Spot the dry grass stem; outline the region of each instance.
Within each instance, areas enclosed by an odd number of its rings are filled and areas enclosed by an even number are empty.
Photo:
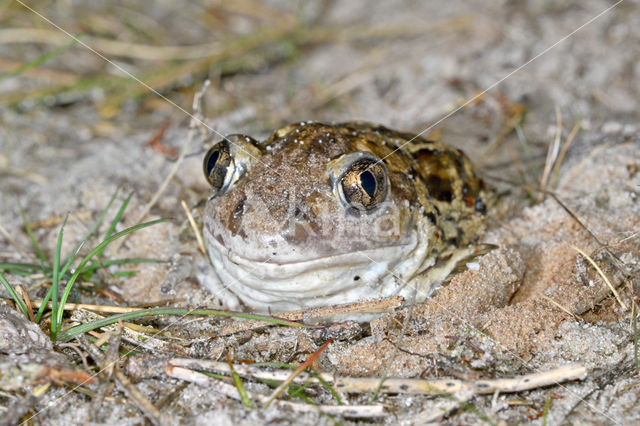
[[[563,306],[551,298],[543,294],[539,295],[544,299],[549,302],[553,305],[571,316],[578,321],[582,320],[576,315],[568,309]]]
[[[544,197],[544,193],[548,188],[549,177],[558,157],[559,150],[562,131],[562,114],[557,104],[555,109],[556,115],[556,130],[553,142],[549,145],[542,177],[540,183],[540,189],[541,189],[536,198],[537,202],[541,202]]]
[[[127,307],[117,306],[103,305],[85,304],[65,303],[64,310],[74,311],[77,310],[84,310],[96,312],[107,313],[125,313],[137,311],[142,309],[139,307]],[[32,305],[37,308],[38,308],[42,305],[42,301],[32,301]],[[47,304],[47,308],[51,309],[53,303],[49,302]]]
[[[187,216],[190,225],[195,235],[200,249],[205,257],[210,264],[211,262],[209,257],[208,252],[205,247],[201,231],[200,230],[189,208],[184,200],[182,200],[181,204]]]
[[[308,357],[308,359],[292,372],[287,379],[282,382],[273,392],[267,400],[264,405],[265,408],[271,404],[271,402],[275,400],[293,381],[299,375],[315,361],[328,346],[329,344],[333,342],[333,339],[330,339],[322,345],[319,349]]]
[[[559,173],[559,169],[569,148],[571,145],[581,127],[581,123],[579,120],[574,126],[567,137],[559,153],[552,172],[552,180],[553,178],[552,188],[556,185]]]
[[[169,172],[151,199],[143,209],[134,222],[134,225],[141,223],[151,209],[158,201],[163,194],[171,180],[174,177],[182,163],[192,143],[191,133],[183,145],[178,158]],[[121,238],[121,244],[117,247],[120,247],[124,238]]]
[[[105,344],[109,339],[111,334],[108,332],[100,333],[95,331],[91,331],[87,334],[89,334],[97,339],[92,343],[92,346],[94,346],[98,348]]]
[[[48,181],[46,178],[40,175],[30,171],[26,170],[21,170],[17,169],[0,167],[0,176],[12,176],[24,178],[30,180],[35,183],[40,184],[44,184]]]
[[[186,46],[157,46],[89,36],[81,37],[85,43],[106,56],[157,61],[184,60],[199,59],[219,54],[222,49],[222,44],[218,42]],[[0,29],[0,44],[17,43],[34,43],[61,46],[69,42],[69,38],[65,34],[55,29],[15,28]]]
[[[554,192],[550,191],[544,191],[549,195],[555,200],[558,204],[579,226],[587,232],[600,247],[606,247],[606,243],[605,245],[578,217]],[[613,253],[609,252],[614,258]]]
[[[382,389],[395,359],[400,348],[403,338],[408,328],[416,301],[416,289],[414,288],[412,292],[409,304],[409,308],[407,309],[400,333],[399,333],[392,353],[380,379],[377,387],[374,392],[370,402],[374,402],[377,396]]]
[[[160,185],[151,199],[143,209],[137,216],[134,222],[134,225],[141,223],[151,209],[158,201],[166,189],[169,183],[177,173],[185,157],[191,146],[194,136],[194,131],[195,123],[203,123],[200,117],[201,105],[201,100],[205,90],[210,84],[209,80],[205,80],[201,88],[194,98],[193,105],[194,111],[198,116],[192,115],[190,130],[181,150],[179,155],[168,174]],[[114,244],[113,252],[117,252],[122,246],[128,237],[128,234]]]
[[[506,140],[507,136],[514,131],[518,131],[527,111],[526,105],[521,104],[512,104],[509,113],[496,136],[487,146],[482,152],[477,162],[481,165],[484,165],[491,154],[497,151],[503,144]],[[525,141],[522,142],[526,145]],[[486,98],[480,98],[484,100]]]
[[[627,310],[626,304],[622,301],[618,293],[615,288],[607,277],[602,270],[592,258],[583,251],[574,245],[570,245],[573,249],[579,253],[591,263],[603,279],[614,295],[624,312]]]
[[[16,291],[22,298],[26,305],[28,310],[29,317],[31,321],[31,322],[35,322],[35,320],[33,312],[32,304],[27,291],[26,290],[22,285],[17,285],[16,287]]]
[[[272,38],[286,38],[300,44],[319,43],[337,41],[379,38],[393,38],[422,35],[426,32],[460,31],[472,24],[472,17],[465,16],[436,22],[431,21],[423,25],[384,25],[341,28],[325,27],[300,27],[291,19],[279,19],[279,25],[275,26],[277,37],[266,37],[267,41]],[[130,42],[85,35],[82,39],[83,43],[108,57],[115,57],[155,61],[200,60],[222,55],[231,47],[237,48],[237,39],[232,37],[228,40],[219,40],[214,42],[194,45],[165,46]],[[33,43],[62,46],[69,42],[69,36],[56,29],[16,28],[0,28],[0,44]],[[266,38],[258,30],[257,35],[261,40]]]
[[[29,225],[33,231],[42,228],[52,228],[58,226],[64,222],[65,218],[70,219],[69,222],[77,221],[78,223],[82,223],[85,221],[90,221],[92,217],[92,212],[85,209],[80,209],[82,210],[75,211],[69,215],[66,214],[62,215],[57,215],[48,217],[42,220],[40,220],[29,222]]]
[[[117,366],[119,359],[119,351],[123,333],[123,326],[122,321],[119,321],[114,332],[108,333],[109,337],[108,342],[101,365],[101,373],[103,377],[111,378]]]

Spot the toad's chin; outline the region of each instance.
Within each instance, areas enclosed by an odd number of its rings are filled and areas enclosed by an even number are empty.
[[[406,296],[412,293],[412,286],[406,284],[418,274],[433,265],[434,261],[424,227],[428,223],[420,223],[401,244],[310,258],[301,258],[294,261],[255,260],[257,256],[250,252],[239,253],[225,246],[205,227],[204,236],[215,275],[205,282],[214,295],[219,296],[226,302],[230,291],[247,306],[258,312],[278,312],[353,302],[399,295]],[[429,289],[419,289],[418,299],[423,299],[428,296]]]

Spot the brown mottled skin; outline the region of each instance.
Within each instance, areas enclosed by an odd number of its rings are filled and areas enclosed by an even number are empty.
[[[482,183],[476,176],[469,160],[461,151],[441,143],[367,123],[349,122],[331,125],[316,123],[298,123],[281,128],[262,143],[236,134],[234,141],[240,140],[247,145],[235,148],[251,153],[250,168],[223,194],[215,195],[208,201],[204,215],[206,231],[220,246],[248,260],[276,264],[288,264],[376,248],[393,247],[404,244],[414,235],[418,224],[428,223],[428,231],[422,237],[428,240],[427,266],[445,262],[456,249],[473,243],[483,229],[486,196]],[[351,164],[349,153],[372,156],[382,162],[388,173],[388,193],[384,199],[369,210],[359,210],[345,205],[336,194],[335,176]],[[405,280],[414,278],[406,275]]]

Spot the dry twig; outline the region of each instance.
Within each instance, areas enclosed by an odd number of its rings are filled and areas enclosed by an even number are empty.
[[[572,380],[583,380],[588,372],[585,367],[579,364],[573,364],[544,372],[531,374],[513,378],[469,381],[441,379],[435,380],[392,378],[386,380],[380,390],[384,393],[395,393],[451,396],[454,400],[437,409],[426,411],[415,417],[416,422],[423,423],[440,419],[477,395],[484,394],[519,392],[557,384]],[[282,381],[291,378],[289,383],[304,384],[320,384],[322,380],[335,386],[337,390],[350,393],[373,393],[379,386],[380,378],[361,378],[335,377],[326,373],[319,373],[317,378],[305,373],[292,377],[290,370],[267,371],[250,365],[236,365],[233,370],[238,374],[247,378]],[[225,374],[231,374],[230,366],[223,362],[183,358],[168,359],[166,374],[172,377],[214,388],[230,398],[239,399],[238,392],[234,386],[192,370],[195,369]],[[320,406],[316,408],[312,405],[291,403],[286,401],[274,400],[273,404],[283,408],[306,412],[318,409],[326,413],[354,417],[375,417],[385,415],[382,406]],[[250,399],[267,405],[273,399],[263,395],[249,393]],[[372,411],[365,409],[369,407]]]
[[[344,405],[340,406],[303,404],[279,400],[275,400],[272,405],[284,410],[290,410],[296,412],[321,412],[333,415],[338,415],[355,418],[364,418],[381,417],[386,415],[383,405],[354,405],[348,406]],[[170,365],[165,372],[171,377],[195,383],[201,386],[210,388],[215,391],[235,400],[240,400],[237,389],[232,385],[197,372],[184,368]],[[268,400],[267,396],[250,392],[246,392],[252,401],[257,401],[263,404]]]
[[[115,376],[126,394],[145,415],[154,425],[163,424],[164,415],[150,402],[122,372],[116,370]]]
[[[470,389],[474,394],[509,393],[518,392],[561,383],[567,381],[585,379],[587,372],[586,368],[580,364],[572,364],[544,372],[530,374],[514,378],[470,381],[442,379],[431,380],[425,379],[387,378],[380,390],[384,393],[398,393],[436,395],[443,394],[455,394]],[[362,378],[338,377],[325,373],[318,373],[319,377],[328,383],[335,385],[337,390],[350,393],[362,393],[373,392],[379,384],[379,378]],[[227,363],[205,360],[182,358],[174,358],[167,361],[170,367],[178,367],[186,369],[195,369],[223,374],[231,374]],[[247,365],[235,365],[234,370],[243,377],[275,380],[282,381],[291,375],[291,370],[274,370],[268,371]],[[320,380],[306,373],[303,373],[294,378],[293,383],[302,384],[308,383],[319,384]]]

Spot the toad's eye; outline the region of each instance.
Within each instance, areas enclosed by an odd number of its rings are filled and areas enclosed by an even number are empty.
[[[214,189],[218,193],[222,192],[223,187],[232,162],[231,156],[228,143],[225,141],[221,141],[212,147],[207,153],[204,159],[203,170],[206,178],[209,183]]]
[[[204,174],[208,182],[213,188],[213,196],[220,196],[227,192],[242,176],[250,171],[254,162],[258,161],[261,155],[261,152],[256,141],[250,137],[245,135],[233,134],[225,137],[225,139],[215,144],[206,154],[204,158],[203,167]]]
[[[339,181],[340,186],[339,191],[343,203],[360,211],[369,211],[373,209],[383,201],[386,197],[388,189],[388,181],[386,169],[382,163],[378,160],[373,158],[362,158],[353,162],[343,174]]]

